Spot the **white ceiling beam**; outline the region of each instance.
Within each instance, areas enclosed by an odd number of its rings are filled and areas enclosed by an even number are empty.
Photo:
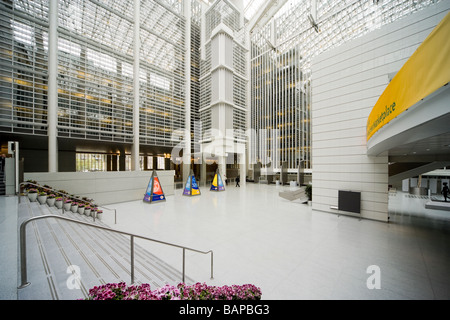
[[[276,1],[265,1],[265,2],[258,10],[248,23],[247,27],[250,33],[256,26],[262,26],[266,24],[279,10],[287,1],[288,0],[278,0]]]

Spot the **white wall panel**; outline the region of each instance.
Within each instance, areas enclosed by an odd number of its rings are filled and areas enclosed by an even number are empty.
[[[225,54],[224,64],[228,67],[231,68],[233,68],[233,39],[229,37],[224,35],[224,51],[221,53]]]
[[[220,43],[220,39],[219,36],[217,36],[212,39],[211,40],[211,68],[213,69],[216,67],[220,65],[220,57],[221,55],[219,43]]]
[[[342,112],[361,109],[368,116],[371,112],[367,110],[367,106],[373,106],[376,102],[378,97],[367,97],[369,98],[361,99],[356,101],[350,102],[344,103],[346,104],[341,105],[334,103],[333,106],[330,106],[329,102],[325,101],[322,102],[323,108],[317,109],[315,107],[315,111],[313,115],[313,121],[319,121],[322,117],[330,115],[338,114]],[[384,89],[384,85],[379,87]]]
[[[233,77],[234,77],[233,73],[228,70],[224,70],[225,74],[225,96],[225,100],[231,104],[233,104],[233,87],[234,89],[233,81]]]
[[[219,100],[220,96],[220,89],[219,85],[220,81],[220,74],[218,70],[217,70],[211,74],[211,101],[215,101]]]
[[[138,200],[142,200],[146,191],[149,181],[152,175],[152,171],[125,171],[113,172],[68,172],[46,173],[24,173],[24,181],[31,179],[36,181],[41,185],[48,185],[58,190],[66,190],[68,193],[93,199],[96,204],[101,205]],[[166,171],[156,171],[165,195],[174,195],[174,170],[168,170]]]

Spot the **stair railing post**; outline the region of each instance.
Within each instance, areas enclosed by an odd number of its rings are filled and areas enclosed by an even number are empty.
[[[131,235],[130,240],[130,251],[131,269],[131,284],[135,283],[134,282],[134,237],[135,236]]]
[[[182,282],[185,283],[185,248],[183,248],[183,255],[182,270]]]
[[[214,279],[213,276],[213,251],[211,251],[211,280]]]
[[[21,280],[21,285],[18,287],[19,289],[27,287],[31,283],[27,281],[27,267],[26,246],[26,229],[27,221],[25,221],[20,227],[20,258]]]

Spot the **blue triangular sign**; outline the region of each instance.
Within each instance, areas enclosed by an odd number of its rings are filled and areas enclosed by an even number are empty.
[[[188,196],[193,196],[202,194],[200,192],[200,190],[197,181],[194,174],[192,170],[191,170],[190,174],[187,179],[183,193],[183,195]]]
[[[222,179],[218,169],[217,169],[216,173],[212,182],[210,190],[213,191],[225,191],[225,187]]]
[[[166,200],[161,184],[155,170],[154,170],[147,187],[146,193],[145,193],[143,201],[146,202],[150,203],[157,202],[161,202]]]

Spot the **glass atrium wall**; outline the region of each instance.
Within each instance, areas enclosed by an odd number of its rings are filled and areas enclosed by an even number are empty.
[[[310,120],[311,100],[311,64],[312,58],[324,52],[423,8],[438,2],[437,0],[421,1],[400,0],[358,1],[351,0],[339,1],[317,0],[317,30],[313,27],[309,17],[311,10],[311,1],[299,0],[289,0],[266,25],[257,30],[253,30],[251,37],[251,82],[251,127],[257,131],[252,145],[251,158],[258,160],[264,165],[270,163],[277,169],[282,162],[287,162],[289,169],[296,170],[300,160],[304,160],[304,167],[311,170],[311,131]]]
[[[140,113],[140,134],[141,144],[164,146],[175,146],[176,141],[172,141],[172,134],[174,130],[185,128],[184,121],[185,109],[185,64],[184,60],[185,20],[182,14],[182,8],[178,1],[141,1],[141,72],[143,73],[141,78],[140,101],[141,108]],[[168,3],[176,6],[169,8]]]
[[[87,172],[106,171],[107,165],[107,154],[81,153],[76,153],[76,172]]]
[[[12,3],[8,1],[1,1],[0,7],[0,131],[21,133],[37,135],[47,135],[47,47],[48,6],[47,1],[40,2],[20,1]]]
[[[199,142],[199,134],[204,141],[210,140],[211,116],[208,108],[211,103],[211,43],[206,41],[202,52],[204,60],[200,59],[201,36],[209,40],[212,30],[221,22],[234,31],[233,47],[233,92],[235,141],[245,142],[247,81],[251,80],[250,127],[256,131],[252,138],[249,160],[251,164],[258,160],[277,169],[284,162],[292,172],[303,159],[306,170],[312,169],[311,162],[311,61],[317,55],[439,1],[435,0],[413,1],[409,0],[345,1],[317,0],[317,28],[313,27],[309,18],[312,1],[290,0],[263,26],[251,32],[251,70],[246,70],[246,30],[241,13],[229,0],[214,1],[206,12],[205,21],[201,21],[201,7],[207,1],[191,0],[191,79],[190,86],[192,146]],[[57,85],[58,96],[57,137],[127,144],[133,144],[134,14],[134,0],[58,0]],[[43,136],[48,136],[48,101],[49,0],[0,0],[0,133]],[[173,131],[185,129],[186,95],[185,31],[184,0],[140,0],[140,35],[139,106],[139,136],[141,146],[174,147],[178,142],[172,138]],[[254,1],[254,12],[262,1]]]
[[[76,138],[127,143],[133,143],[133,32],[134,19],[133,14],[134,0],[58,0],[58,120],[57,129],[58,137]],[[0,71],[0,132],[47,135],[47,109],[49,0],[1,0],[0,5],[1,50]],[[139,113],[140,143],[146,145],[171,146],[176,144],[172,139],[172,131],[184,128],[185,100],[184,25],[183,9],[181,1],[141,0],[140,17],[140,108]]]

